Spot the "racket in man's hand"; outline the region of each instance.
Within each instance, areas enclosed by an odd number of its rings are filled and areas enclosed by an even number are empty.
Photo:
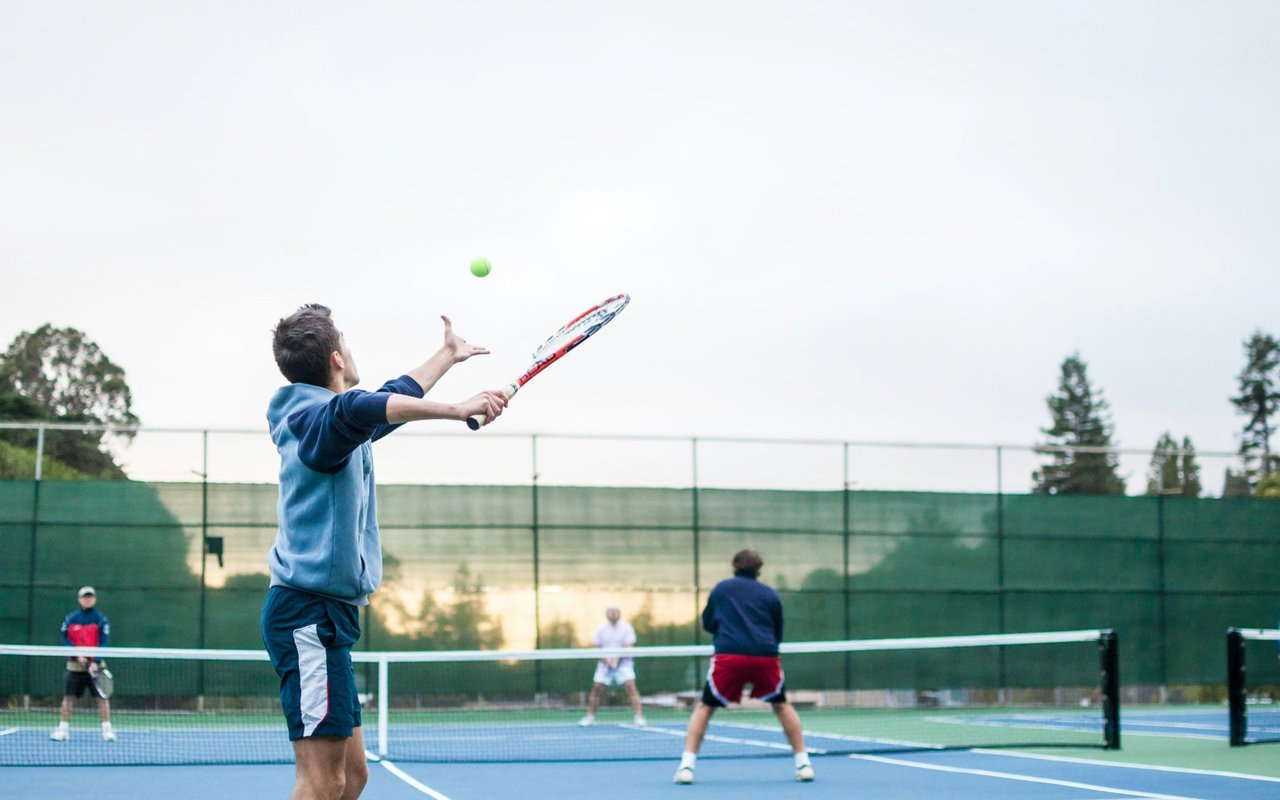
[[[629,295],[621,294],[609,298],[575,317],[547,340],[532,356],[532,365],[514,382],[502,390],[508,400],[532,378],[597,332],[623,310],[629,302]],[[485,415],[475,415],[467,419],[467,425],[472,430],[478,430],[486,420]]]
[[[113,674],[104,666],[95,665],[90,666],[89,673],[93,688],[96,694],[103,699],[109,699],[113,693],[114,685]]]

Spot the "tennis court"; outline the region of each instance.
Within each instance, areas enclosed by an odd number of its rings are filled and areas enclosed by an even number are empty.
[[[1122,797],[1227,799],[1249,800],[1276,797],[1280,778],[1183,768],[1110,763],[1085,757],[977,749],[969,751],[909,752],[892,755],[852,755],[816,757],[817,781],[807,785],[792,781],[789,759],[772,757],[708,759],[699,763],[697,783],[690,787],[672,786],[671,777],[677,758],[657,761],[449,764],[370,762],[371,776],[365,796],[395,800],[429,797],[454,800],[500,797],[531,800],[602,793],[625,800],[663,796],[728,798],[763,792],[771,797],[828,798],[859,796],[882,798],[933,797],[1066,800]],[[4,798],[44,798],[63,793],[65,787],[93,785],[95,796],[110,800],[132,800],[141,796],[207,798],[245,795],[246,787],[253,787],[252,796],[286,796],[294,784],[291,765],[210,765],[206,766],[96,767],[5,767]],[[712,735],[725,738],[763,738],[760,730],[713,725]]]
[[[561,674],[580,672],[597,657],[574,649],[516,652],[356,653],[357,667],[371,674],[364,729],[372,773],[366,796],[384,798],[550,798],[606,791],[621,799],[689,794],[724,798],[758,790],[779,797],[825,797],[1096,798],[1264,798],[1280,791],[1280,768],[1266,766],[1266,747],[1230,748],[1227,705],[1139,706],[1122,713],[1106,700],[1117,692],[1114,631],[1089,630],[1050,633],[787,644],[786,658],[795,666],[794,702],[800,707],[818,779],[810,785],[793,781],[789,745],[763,704],[722,712],[710,726],[692,788],[672,785],[694,687],[708,651],[703,646],[631,649],[653,689],[645,695],[646,725],[636,725],[617,703],[602,710],[598,725],[580,726],[580,698],[545,691]],[[104,799],[156,796],[220,797],[252,787],[262,796],[284,796],[293,786],[292,752],[278,723],[270,667],[257,651],[200,651],[117,648],[113,668],[138,688],[117,698],[117,741],[105,743],[86,714],[73,727],[69,742],[49,740],[55,697],[33,696],[23,708],[10,699],[0,716],[0,761],[5,779],[0,798],[49,797],[50,787],[92,784]],[[60,648],[1,646],[0,680],[47,674],[66,651]],[[899,687],[851,692],[823,689],[823,673],[850,670],[897,675]],[[1274,708],[1249,709],[1249,735],[1261,741],[1278,719]],[[204,687],[199,699],[145,690]],[[1034,679],[1048,662],[1054,664],[1052,687]],[[901,688],[905,674],[926,677],[914,690]],[[974,687],[998,683],[1007,689],[993,694]],[[939,678],[941,664],[950,665],[952,681]]]

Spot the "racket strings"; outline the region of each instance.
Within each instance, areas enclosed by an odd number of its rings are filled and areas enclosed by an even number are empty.
[[[623,295],[609,300],[560,329],[532,354],[532,360],[537,363],[558,352],[564,347],[577,339],[589,337],[624,309],[629,301],[629,296]]]

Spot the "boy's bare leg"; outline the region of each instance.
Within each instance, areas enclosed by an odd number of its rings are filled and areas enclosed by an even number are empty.
[[[605,686],[599,683],[593,683],[592,689],[589,698],[587,715],[594,716],[601,701]]]
[[[794,753],[805,753],[802,724],[796,711],[789,702],[773,703],[773,710],[781,725]]]
[[[364,789],[369,779],[369,771],[363,742],[362,727],[355,727],[351,738],[347,740],[347,745],[345,763],[345,787],[340,800],[356,800]]]
[[[631,706],[634,716],[639,717],[642,715],[642,706],[640,694],[636,686],[635,681],[627,681],[625,685],[626,690],[631,703]]]
[[[690,718],[686,735],[684,751],[690,753],[698,753],[711,718],[715,711],[714,707],[700,702],[695,708]]]
[[[293,741],[296,766],[296,783],[290,800],[343,800],[346,786],[346,758],[350,737],[309,737]]]

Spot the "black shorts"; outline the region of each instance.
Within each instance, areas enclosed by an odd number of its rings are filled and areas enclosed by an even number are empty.
[[[64,696],[79,698],[87,691],[92,696],[96,697],[96,693],[93,689],[92,680],[88,671],[80,672],[67,669],[66,674]]]

